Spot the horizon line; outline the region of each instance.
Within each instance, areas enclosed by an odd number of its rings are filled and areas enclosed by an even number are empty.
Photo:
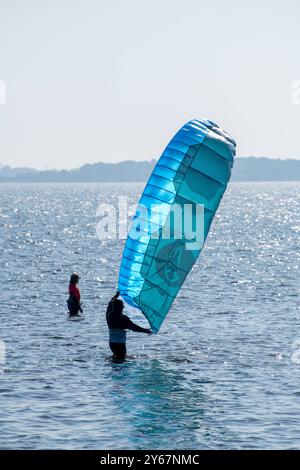
[[[0,173],[3,168],[10,168],[11,170],[24,169],[33,170],[38,172],[47,171],[73,171],[81,168],[87,165],[95,165],[99,164],[112,165],[117,165],[130,162],[137,163],[149,163],[158,161],[159,157],[156,160],[156,158],[141,160],[128,159],[115,162],[98,161],[92,162],[86,162],[79,166],[73,167],[63,167],[59,168],[51,167],[51,168],[47,166],[38,168],[39,167],[33,167],[25,165],[23,166],[10,166],[10,164],[0,162]],[[245,159],[249,158],[260,159],[265,159],[274,161],[300,161],[300,158],[294,157],[289,157],[285,158],[281,157],[252,156],[251,156],[236,156],[236,159]]]

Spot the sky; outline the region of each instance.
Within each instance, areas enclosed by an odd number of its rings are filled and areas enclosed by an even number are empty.
[[[300,0],[213,0],[92,0],[0,0],[0,100],[2,84],[2,103],[0,107],[0,163],[12,166],[28,166],[36,168],[72,168],[99,161],[110,162],[157,159],[173,135],[186,121],[196,118],[208,118],[215,121],[236,139],[238,156],[261,156],[277,158],[300,158]]]

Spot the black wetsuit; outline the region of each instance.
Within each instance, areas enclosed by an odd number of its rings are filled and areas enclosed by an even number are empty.
[[[70,295],[68,301],[67,299],[67,303],[69,310],[69,315],[72,316],[78,316],[80,310],[81,314],[82,312],[81,305],[79,301],[74,297]]]
[[[113,310],[113,298],[109,303],[107,308],[106,315],[107,324],[109,329],[109,344],[110,348],[114,355],[116,359],[120,360],[124,360],[126,353],[126,330],[131,330],[136,332],[149,333],[149,329],[142,328],[131,321],[128,316],[127,316],[122,313],[118,313]]]

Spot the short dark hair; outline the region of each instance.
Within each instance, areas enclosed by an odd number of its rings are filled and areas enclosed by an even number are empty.
[[[72,273],[70,280],[70,284],[77,284],[80,278],[79,274],[75,273]]]
[[[114,299],[112,303],[113,311],[113,312],[118,314],[122,313],[122,312],[124,308],[124,304],[122,300],[118,299]]]

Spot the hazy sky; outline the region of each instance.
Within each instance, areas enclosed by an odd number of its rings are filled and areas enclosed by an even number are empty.
[[[48,0],[0,0],[0,79],[6,82],[6,104],[0,106],[0,163],[15,166],[31,166],[39,168],[68,168],[95,161],[115,162],[127,159],[144,160],[158,157],[176,130],[188,120],[203,117],[213,119],[237,139],[239,156],[269,156],[283,158],[300,158],[300,105],[292,102],[292,83],[300,79],[300,0],[294,0],[225,0]]]

